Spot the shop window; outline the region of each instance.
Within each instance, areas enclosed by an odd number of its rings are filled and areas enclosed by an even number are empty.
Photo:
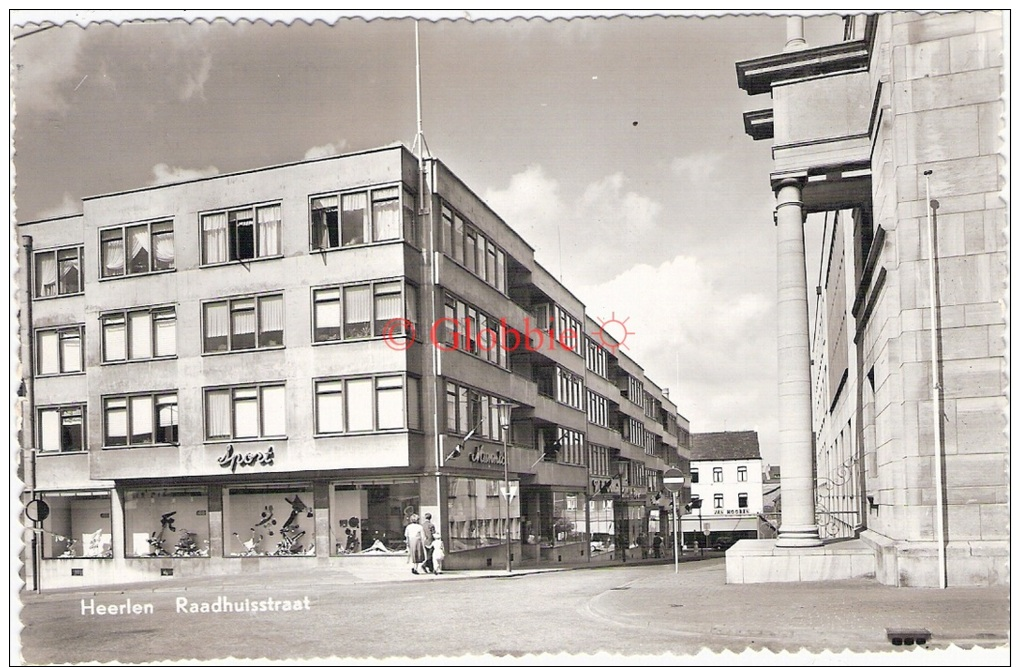
[[[448,511],[448,523],[444,538],[447,551],[461,551],[497,545],[506,543],[507,510],[505,497],[498,493],[500,481],[457,477],[447,479],[449,484]],[[519,540],[521,527],[520,494],[516,493],[510,505],[510,532],[512,540]],[[495,483],[496,495],[477,492],[477,488],[487,489],[490,481]]]
[[[738,466],[737,471],[737,481],[742,482],[747,482],[747,473],[748,471],[746,466]]]
[[[713,482],[723,482],[723,467],[714,467],[713,470]]]
[[[261,258],[278,256],[282,255],[281,244],[281,205],[276,203],[262,206],[250,206],[205,214],[201,216],[202,240],[202,265],[210,265]]]
[[[208,557],[209,548],[208,494],[204,488],[155,488],[140,490],[128,490],[124,492],[124,519],[125,553],[128,557]]]
[[[286,437],[285,423],[286,406],[285,399],[285,388],[283,384],[205,389],[205,435],[207,440],[231,440]]]
[[[316,433],[320,435],[338,434],[348,432],[364,432],[421,428],[419,382],[417,378],[398,375],[355,378],[335,378],[318,380],[315,385]]]
[[[35,297],[41,298],[81,293],[83,289],[81,266],[82,246],[62,249],[41,251],[36,252],[33,257],[35,269]]]
[[[723,494],[714,494],[713,501],[713,508],[717,510],[723,509],[724,505],[724,498]]]
[[[67,491],[41,494],[41,498],[50,508],[49,516],[42,522],[42,555],[43,559],[66,558],[113,558],[112,541],[111,499],[109,491]]]
[[[738,493],[738,507],[742,509],[748,508],[748,493]]]
[[[105,313],[101,316],[102,340],[102,353],[104,362],[171,357],[176,355],[176,311],[174,307],[161,307],[149,309]]]
[[[589,516],[589,527],[591,534],[590,546],[592,555],[615,551],[615,519],[612,502],[598,499],[588,500]]]
[[[267,486],[229,488],[223,508],[224,552],[232,557],[289,556],[312,556],[315,552],[315,532],[313,494],[310,486]]]
[[[363,553],[405,553],[404,530],[412,513],[421,514],[419,487],[417,482],[394,482],[388,483],[347,483],[334,485],[331,512],[332,533],[336,536],[332,546],[332,555],[345,555]]]
[[[283,294],[270,294],[203,303],[203,351],[207,353],[269,348],[283,346]]]
[[[84,361],[82,340],[84,335],[84,326],[79,324],[69,327],[37,331],[36,374],[40,376],[82,372]]]
[[[178,426],[177,393],[163,393],[139,394],[104,398],[104,447],[140,446],[168,444],[176,444],[178,440]]]
[[[41,452],[67,453],[85,451],[86,447],[85,436],[85,406],[81,404],[55,407],[45,407],[39,409],[39,438],[38,447]]]
[[[113,227],[100,230],[100,276],[106,278],[170,270],[175,267],[175,253],[172,221],[159,221]]]

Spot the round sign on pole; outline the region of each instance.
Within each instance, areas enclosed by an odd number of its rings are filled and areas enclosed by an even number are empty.
[[[685,480],[683,473],[680,469],[672,468],[663,473],[663,485],[666,490],[672,493],[676,493],[682,490]]]
[[[26,504],[25,509],[26,516],[33,522],[40,522],[45,520],[49,515],[50,509],[47,503],[40,499],[34,499]]]

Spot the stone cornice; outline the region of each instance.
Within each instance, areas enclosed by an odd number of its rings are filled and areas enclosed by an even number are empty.
[[[748,111],[743,114],[745,132],[755,140],[771,139],[774,138],[774,117],[772,109],[761,109],[763,110]]]
[[[736,63],[738,86],[750,95],[769,93],[775,85],[822,76],[827,76],[867,70],[873,45],[877,16],[868,16],[864,39],[781,53]]]

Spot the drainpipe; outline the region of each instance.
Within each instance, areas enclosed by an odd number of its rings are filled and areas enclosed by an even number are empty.
[[[21,339],[24,349],[22,371],[22,381],[24,394],[22,418],[21,440],[23,473],[26,477],[32,499],[36,499],[37,476],[36,469],[35,426],[34,376],[35,372],[34,355],[34,323],[32,310],[33,298],[33,267],[31,261],[33,253],[33,237],[29,235],[22,235],[23,254],[21,264],[25,277],[24,320],[26,324]],[[41,593],[40,572],[40,560],[38,533],[33,520],[31,551],[33,578],[33,590]]]
[[[938,588],[947,587],[945,528],[945,501],[943,487],[944,478],[943,461],[941,387],[939,377],[938,338],[939,333],[938,318],[938,288],[936,268],[936,239],[933,213],[938,207],[938,202],[930,197],[930,176],[933,170],[925,170],[927,210],[927,223],[929,235],[929,269],[931,321],[931,359],[934,450],[935,486],[935,528],[938,547]]]

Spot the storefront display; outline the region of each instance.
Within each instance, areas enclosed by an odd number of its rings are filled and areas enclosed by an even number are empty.
[[[245,557],[262,556],[314,556],[314,516],[311,486],[260,486],[230,488],[224,498],[224,555]]]
[[[558,545],[581,542],[587,539],[584,494],[579,492],[565,492],[553,491],[553,534],[554,544]]]
[[[43,559],[62,558],[113,558],[112,544],[111,497],[109,491],[92,491],[88,492],[58,492],[41,494],[40,499],[49,506],[49,515],[42,523],[41,531],[44,537],[42,555]]]
[[[588,501],[591,537],[591,549],[593,554],[614,550],[615,525],[612,498],[597,497]]]
[[[419,484],[417,480],[411,481],[396,480],[391,482],[377,481],[362,483],[341,483],[333,486],[331,521],[333,555],[378,554],[405,552],[404,529],[411,515],[419,511],[420,503]]]
[[[448,538],[446,546],[448,552],[475,549],[505,543],[507,532],[507,517],[506,500],[500,493],[501,480],[452,477],[448,479]],[[512,499],[509,512],[511,540],[520,540],[520,499],[519,494]]]
[[[209,552],[208,495],[204,488],[190,488],[131,490],[124,492],[124,519],[125,553],[126,557],[207,557]]]

